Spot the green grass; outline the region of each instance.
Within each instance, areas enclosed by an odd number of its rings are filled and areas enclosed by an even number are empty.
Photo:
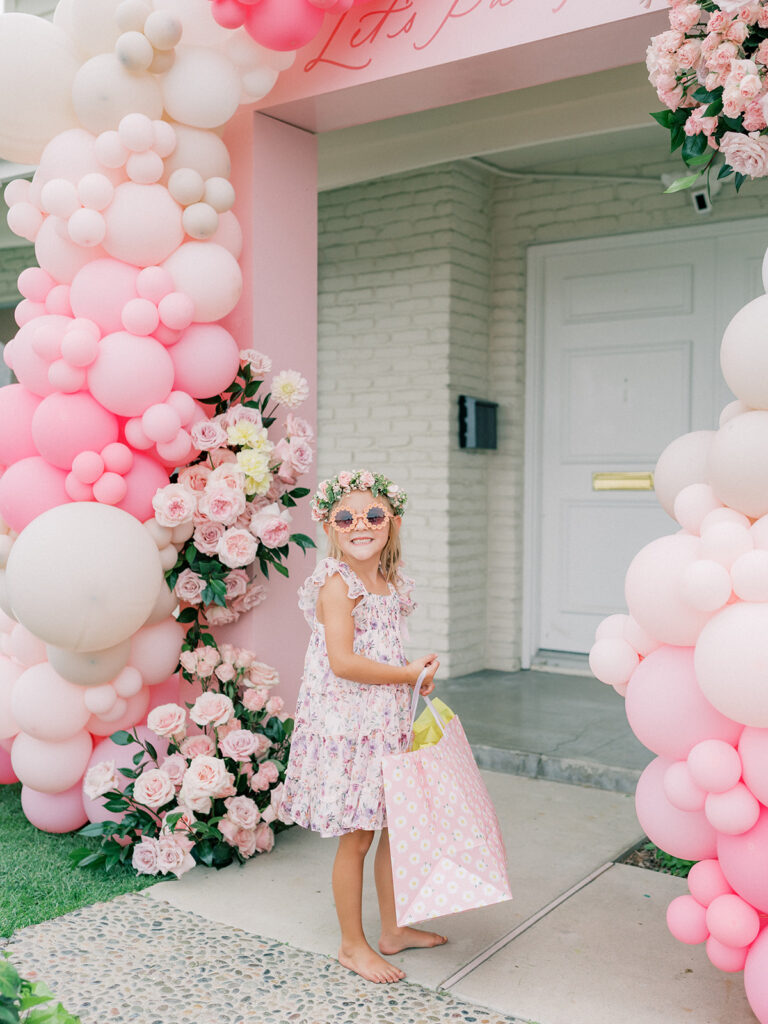
[[[119,867],[107,875],[100,871],[71,867],[68,852],[78,847],[92,845],[96,848],[97,842],[74,834],[53,835],[39,831],[26,820],[20,805],[21,784],[0,786],[0,936],[9,936],[17,929],[57,917],[82,906],[104,901],[125,893],[144,889],[155,882],[154,878],[136,876],[129,867]]]

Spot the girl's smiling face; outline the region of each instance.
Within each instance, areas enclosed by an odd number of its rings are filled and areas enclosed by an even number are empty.
[[[324,523],[325,533],[331,536],[345,559],[353,562],[378,564],[382,552],[387,543],[391,530],[399,529],[401,517],[390,517],[382,527],[374,528],[367,523],[363,513],[373,505],[383,508],[391,515],[391,508],[386,498],[374,497],[370,491],[351,491],[338,502],[331,513],[330,522]],[[333,524],[333,515],[341,508],[348,509],[352,514],[359,513],[351,530],[347,531],[337,529]]]

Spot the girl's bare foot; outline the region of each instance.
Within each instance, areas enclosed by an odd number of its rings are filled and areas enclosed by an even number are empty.
[[[379,942],[379,948],[385,955],[393,955],[407,948],[429,948],[447,943],[447,938],[437,933],[408,927],[403,927],[382,935]]]
[[[339,948],[338,961],[342,966],[356,973],[365,979],[377,983],[391,983],[401,981],[405,976],[405,972],[391,964],[376,953],[366,942],[358,946],[343,948]]]

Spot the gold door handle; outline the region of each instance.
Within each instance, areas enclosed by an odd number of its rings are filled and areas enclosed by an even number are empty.
[[[637,491],[650,491],[654,489],[653,472],[621,471],[619,472],[597,472],[592,474],[592,491],[622,490]]]

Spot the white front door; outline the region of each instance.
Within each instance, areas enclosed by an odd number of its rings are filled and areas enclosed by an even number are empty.
[[[593,474],[652,471],[659,454],[670,441],[689,430],[716,428],[720,409],[731,399],[719,369],[719,348],[723,329],[737,309],[761,292],[760,263],[768,241],[768,222],[763,220],[536,247],[529,252],[530,304],[528,414],[528,578],[525,597],[531,602],[529,651],[588,652],[596,627],[605,615],[626,610],[623,589],[626,568],[638,550],[654,538],[677,529],[650,491],[594,489]]]

